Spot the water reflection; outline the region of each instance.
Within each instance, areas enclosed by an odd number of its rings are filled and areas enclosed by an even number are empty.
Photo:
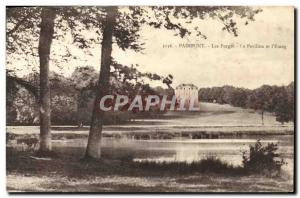
[[[107,157],[116,159],[129,158],[138,161],[172,162],[174,161],[190,163],[194,161],[198,161],[204,158],[211,157],[215,157],[219,159],[235,166],[242,165],[242,151],[249,151],[249,144],[255,144],[258,138],[252,139],[185,139],[157,140],[136,140],[123,138],[119,139],[113,138],[102,138],[102,154]],[[262,144],[272,143],[277,143],[279,147],[279,152],[284,159],[289,163],[289,169],[292,169],[293,149],[293,140],[292,136],[272,136],[274,137],[269,136],[265,139],[261,139]],[[86,140],[78,139],[76,140],[71,140],[56,142],[56,146],[73,147],[80,147],[83,151],[86,145]]]

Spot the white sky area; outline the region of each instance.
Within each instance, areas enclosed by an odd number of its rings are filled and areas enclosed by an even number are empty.
[[[246,27],[243,23],[239,25],[239,36],[235,37],[227,32],[222,30],[222,25],[219,21],[211,19],[203,20],[193,20],[192,26],[198,26],[200,31],[209,38],[205,40],[199,37],[180,38],[175,36],[173,31],[143,27],[141,34],[142,35],[141,42],[145,42],[143,53],[137,53],[130,50],[124,51],[120,50],[115,44],[113,47],[113,58],[123,65],[139,64],[139,71],[153,72],[162,75],[172,74],[174,77],[173,88],[182,83],[192,83],[199,87],[207,87],[229,85],[248,88],[256,88],[264,84],[275,85],[286,85],[294,80],[294,11],[292,7],[262,7],[263,11],[255,16],[255,22],[250,22]],[[78,56],[81,60],[78,59],[60,63],[60,67],[58,67],[52,62],[49,69],[60,73],[68,77],[77,66],[81,66],[92,65],[98,72],[100,67],[101,48],[100,44],[91,49],[92,56],[86,55],[82,51],[71,44],[71,39],[62,44],[55,41],[52,46],[52,51],[58,54],[63,50],[64,46],[69,46],[71,54]],[[240,44],[249,44],[270,45],[274,44],[286,46],[286,49],[262,48],[248,48],[242,49],[237,47],[232,49],[192,48],[163,48],[163,44],[171,44],[176,47],[180,44],[204,44],[208,46],[226,44],[233,44],[236,46]],[[25,74],[33,70],[21,58],[20,60],[15,60],[6,68],[16,67],[23,70],[18,74]],[[38,60],[32,62],[33,67],[37,67]],[[87,32],[87,35],[93,36],[91,32]]]

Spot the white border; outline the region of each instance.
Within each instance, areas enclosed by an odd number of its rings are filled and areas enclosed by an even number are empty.
[[[0,168],[0,191],[1,197],[7,197],[9,196],[6,191],[6,170],[5,161],[6,163],[5,154],[5,134],[6,130],[5,128],[6,124],[5,117],[5,94],[6,90],[5,85],[5,6],[10,5],[251,5],[253,6],[258,5],[281,6],[294,6],[297,8],[299,8],[300,2],[299,0],[253,0],[249,1],[235,0],[213,0],[209,1],[199,0],[153,0],[92,0],[85,1],[81,0],[49,0],[45,1],[39,0],[30,0],[26,1],[22,0],[2,0],[0,3],[0,26],[1,30],[0,35],[0,44],[1,48],[0,55],[0,60],[1,64],[0,69],[0,88],[1,92],[0,97],[1,104],[0,109],[0,143],[1,147],[0,152],[1,159]],[[297,57],[299,57],[299,47],[297,42],[296,44],[297,50]],[[297,188],[299,191],[299,186],[298,175],[297,176]],[[210,195],[213,197],[220,197],[225,195]],[[288,195],[279,195],[275,197],[288,197]],[[35,195],[27,195],[27,197],[38,197]],[[87,195],[78,195],[75,197],[84,197]],[[164,197],[167,195],[155,195],[158,197]],[[297,146],[297,154],[299,154],[299,146]],[[299,87],[297,84],[297,93],[299,93]],[[297,142],[299,142],[299,133],[297,136]],[[299,27],[299,20],[297,20],[297,27]],[[297,118],[297,123],[299,123],[299,114]],[[299,70],[298,68],[297,76],[299,77]],[[111,195],[111,197],[115,197],[118,195]],[[299,103],[299,98],[297,94],[298,101]],[[239,196],[246,196],[244,195],[236,195]],[[297,110],[299,110],[299,104]],[[38,195],[39,197],[43,195]],[[299,16],[299,9],[298,11]]]
[[[272,6],[281,5],[297,5],[299,1],[295,0],[257,0],[246,1],[238,0],[213,0],[209,1],[201,0],[190,0],[186,1],[182,0],[126,0],[128,1],[122,0],[90,0],[86,1],[78,0],[47,0],[49,1],[43,0],[29,0],[25,2],[24,0],[5,0],[0,4],[7,5],[253,5],[251,6],[260,5],[268,5]]]

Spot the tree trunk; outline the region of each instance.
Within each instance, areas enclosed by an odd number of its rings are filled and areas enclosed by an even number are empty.
[[[264,113],[263,109],[261,113],[262,125],[264,125]]]
[[[97,91],[95,99],[94,104],[90,126],[89,136],[88,141],[85,158],[100,159],[101,155],[101,137],[104,114],[104,111],[100,111],[99,104],[100,99],[106,94],[107,94],[109,90],[110,68],[112,60],[111,56],[112,50],[112,45],[113,29],[116,22],[117,7],[106,7],[106,18],[103,24],[103,34],[101,54],[101,65],[99,78],[97,87]]]
[[[40,34],[38,50],[40,62],[40,153],[46,153],[51,151],[51,133],[50,128],[51,124],[50,115],[51,108],[50,107],[50,97],[49,74],[49,61],[50,49],[52,41],[54,30],[55,10],[47,7],[43,7],[41,14]]]

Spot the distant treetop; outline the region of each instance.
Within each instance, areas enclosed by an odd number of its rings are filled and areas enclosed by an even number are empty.
[[[187,87],[191,88],[192,89],[197,89],[198,91],[198,87],[193,84],[181,84],[177,86],[176,89],[181,89]]]

